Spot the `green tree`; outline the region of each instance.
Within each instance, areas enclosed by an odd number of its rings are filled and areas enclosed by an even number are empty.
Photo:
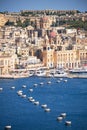
[[[14,22],[12,22],[8,20],[5,24],[5,25],[10,26],[14,26]]]

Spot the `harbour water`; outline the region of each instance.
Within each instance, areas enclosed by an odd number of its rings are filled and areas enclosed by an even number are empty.
[[[87,79],[83,78],[65,78],[61,79],[57,78],[48,78],[28,77],[30,78],[12,79],[0,79],[0,88],[4,88],[3,89],[0,93],[0,130],[4,130],[4,129],[6,125],[10,125],[12,126],[12,130],[87,130]],[[57,118],[62,112],[66,112],[66,116],[63,120],[59,122],[58,123]],[[36,100],[34,101],[39,101],[39,105],[36,105],[28,100],[28,96],[29,97],[31,96]],[[51,112],[45,112],[43,108],[40,106],[43,104],[47,104],[48,108],[50,108]],[[22,90],[24,95],[26,95],[25,99],[24,97],[18,96],[17,91],[20,91],[18,90]],[[66,126],[65,123],[67,120],[72,122],[71,126]],[[26,85],[26,88],[21,86]],[[34,91],[29,91],[29,89],[31,89]],[[38,84],[35,87],[34,84]],[[48,80],[49,81],[51,82],[49,84]],[[43,82],[43,84],[39,83]],[[64,80],[67,79],[66,81]]]

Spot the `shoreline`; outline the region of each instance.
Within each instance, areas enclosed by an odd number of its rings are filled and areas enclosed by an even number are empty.
[[[22,78],[26,78],[30,76],[20,75],[13,75],[15,76],[11,75],[0,75],[0,79],[13,79]]]
[[[0,79],[15,79],[19,78],[17,79],[22,78],[27,78],[32,76],[26,75],[0,75]],[[62,77],[53,77],[56,78],[87,78],[87,75],[77,75],[73,74],[69,74],[65,77],[60,76]],[[47,78],[49,77],[47,76],[45,76]],[[40,77],[41,76],[38,76],[36,77]],[[45,77],[43,76],[42,75],[41,77]],[[50,76],[50,78],[51,78],[51,77]]]

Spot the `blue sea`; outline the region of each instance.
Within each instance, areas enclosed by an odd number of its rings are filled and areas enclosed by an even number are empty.
[[[0,93],[0,130],[4,130],[5,126],[10,125],[11,125],[12,129],[13,130],[87,130],[87,79],[75,78],[62,78],[64,79],[56,78],[50,78],[28,77],[30,78],[10,79],[0,79],[0,85],[3,89]],[[34,103],[30,102],[27,98],[31,96],[36,100],[34,101],[39,101],[39,105],[34,105]],[[57,117],[62,113],[66,113],[66,117],[61,121],[57,121]],[[43,104],[47,104],[48,108],[50,108],[51,112],[45,112],[43,108],[40,106]],[[26,95],[26,98],[22,98],[21,96],[18,96],[17,91],[21,90],[24,92],[22,93]],[[69,126],[65,125],[65,121],[70,121],[73,123]],[[33,92],[30,92],[29,89],[33,88]],[[26,84],[26,88],[21,87]],[[38,84],[35,88],[34,84]],[[41,82],[43,82],[43,85],[40,85]],[[15,86],[15,89],[12,89],[13,86]],[[67,82],[65,82],[65,79],[67,79]],[[50,81],[50,84],[48,84],[48,81]]]

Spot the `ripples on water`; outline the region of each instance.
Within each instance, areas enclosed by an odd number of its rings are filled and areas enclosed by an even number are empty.
[[[87,124],[86,126],[87,120],[87,79],[67,79],[67,82],[64,81],[57,78],[45,78],[32,77],[28,78],[17,79],[11,80],[13,79],[0,80],[0,85],[3,89],[4,90],[0,92],[0,130],[4,130],[5,125],[10,125],[12,126],[12,130],[68,130],[66,129],[73,130],[87,130]],[[65,118],[60,122],[56,121],[57,117],[63,112],[67,114]],[[40,105],[34,105],[33,103],[29,102],[28,97],[29,97],[31,96],[37,101],[39,101]],[[24,95],[25,94],[26,94],[27,98],[23,98],[17,95],[17,90],[22,90]],[[45,112],[43,108],[40,106],[43,104],[47,104],[48,108],[52,109],[51,110],[50,112]],[[65,126],[65,121],[68,120],[72,121],[72,125],[70,126]],[[33,92],[28,91],[31,87],[33,90]],[[21,87],[24,85],[28,86],[25,88]],[[11,89],[12,86],[15,86],[15,89]],[[46,82],[51,81],[50,85]],[[33,84],[37,84],[36,88]],[[43,82],[43,84],[42,85],[39,83]],[[57,83],[57,80],[61,81]]]

